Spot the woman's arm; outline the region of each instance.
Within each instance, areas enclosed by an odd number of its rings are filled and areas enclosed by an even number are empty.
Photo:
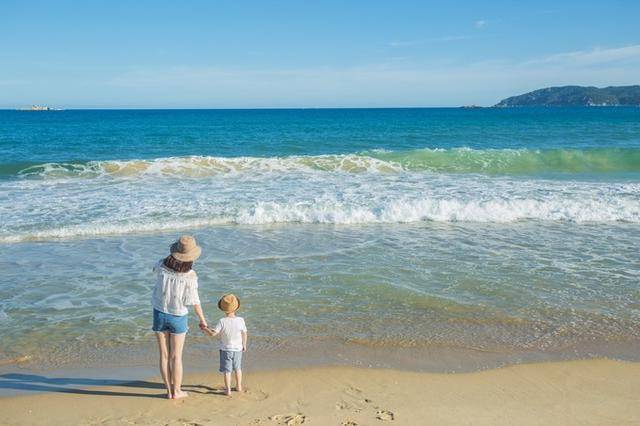
[[[194,304],[193,306],[195,312],[199,319],[199,328],[203,330],[207,329],[208,325],[200,304]]]

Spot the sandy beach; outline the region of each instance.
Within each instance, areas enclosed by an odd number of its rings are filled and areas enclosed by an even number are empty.
[[[77,388],[0,399],[0,423],[10,425],[35,424],[133,424],[203,425],[224,424],[290,425],[303,424],[331,425],[420,424],[453,424],[494,425],[498,424],[555,425],[574,424],[613,425],[638,424],[640,420],[640,363],[605,360],[576,361],[519,365],[473,373],[441,374],[344,367],[324,367],[267,371],[248,374],[246,380],[247,390],[230,398],[223,396],[219,374],[188,375],[184,388],[190,392],[190,398],[170,402],[162,398],[162,387],[158,378],[111,387]],[[43,377],[33,380],[34,387],[53,390],[56,386]]]

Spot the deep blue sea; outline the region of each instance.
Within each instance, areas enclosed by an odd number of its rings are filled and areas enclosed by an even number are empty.
[[[417,150],[469,148],[475,150],[564,150],[615,149],[640,149],[640,109],[633,107],[612,108],[566,108],[468,109],[458,108],[360,109],[197,110],[81,110],[38,112],[0,110],[0,142],[3,171],[7,165],[116,160],[134,160],[192,156],[235,157],[273,157],[359,154],[379,150],[406,153]]]
[[[380,360],[406,350],[414,360],[439,348],[487,356],[497,362],[517,362],[522,359],[598,356],[638,357],[640,333],[640,108],[496,108],[229,110],[132,110],[0,111],[0,266],[3,272],[0,299],[0,360],[24,357],[37,366],[126,364],[128,358],[147,363],[146,346],[152,350],[149,297],[154,281],[149,269],[181,232],[195,234],[205,253],[196,266],[207,316],[216,318],[215,300],[229,290],[243,298],[243,311],[259,351],[295,350],[301,340],[311,347],[357,348]],[[194,333],[192,350],[208,351],[207,341]]]

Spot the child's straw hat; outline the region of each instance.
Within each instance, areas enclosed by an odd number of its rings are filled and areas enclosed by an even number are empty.
[[[219,309],[226,313],[233,312],[239,309],[240,303],[239,299],[233,294],[224,295],[219,301],[218,304]]]

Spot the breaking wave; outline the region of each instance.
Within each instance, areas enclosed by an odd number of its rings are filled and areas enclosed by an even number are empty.
[[[609,173],[640,172],[640,149],[631,148],[565,149],[534,150],[522,149],[494,149],[480,150],[465,148],[449,149],[425,149],[406,151],[371,151],[357,154],[277,157],[215,157],[199,156],[163,158],[150,160],[100,161],[34,164],[29,165],[22,163],[0,165],[0,176],[15,176],[50,179],[75,177],[92,178],[103,176],[124,177],[146,175],[162,175],[191,177],[195,178],[234,173],[310,171],[359,173],[367,172],[388,173],[403,171],[421,171],[439,173],[476,173],[494,175],[521,175],[547,173]]]
[[[448,222],[511,223],[521,221],[551,221],[575,223],[640,223],[640,185],[634,177],[610,175],[607,179],[581,179],[574,173],[640,172],[640,149],[549,150],[483,150],[461,149],[439,150],[424,149],[404,152],[373,151],[359,154],[275,157],[183,157],[142,160],[24,165],[13,175],[18,178],[0,179],[0,211],[4,219],[0,226],[0,243],[155,232],[226,225],[309,224],[349,225],[387,223]],[[545,177],[544,172],[569,174],[565,178]]]
[[[434,222],[452,222],[509,223],[528,220],[585,223],[617,222],[640,223],[640,198],[593,199],[492,199],[488,200],[476,199],[467,200],[451,198],[447,199],[423,199],[409,200],[399,199],[368,205],[320,201],[303,203],[299,202],[284,203],[270,202],[260,202],[248,207],[202,208],[201,217],[188,217],[182,218],[168,217],[151,220],[122,219],[114,216],[108,221],[94,222],[90,221],[82,224],[52,227],[48,224],[42,228],[16,233],[0,235],[0,242],[8,243],[26,241],[72,238],[76,237],[87,238],[101,236],[189,229],[231,224],[262,225],[288,223],[352,225],[356,224]]]

